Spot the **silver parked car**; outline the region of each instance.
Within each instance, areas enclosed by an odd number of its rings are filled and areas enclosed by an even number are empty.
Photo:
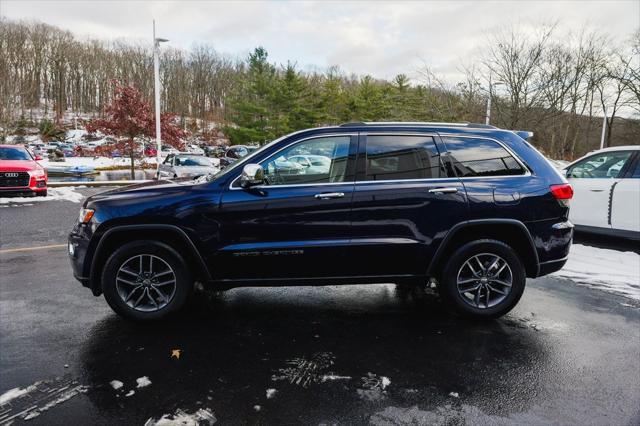
[[[177,154],[171,154],[167,156],[159,168],[159,178],[195,177],[204,175],[217,173],[220,169],[215,166],[209,158],[200,155],[189,153],[179,153]]]

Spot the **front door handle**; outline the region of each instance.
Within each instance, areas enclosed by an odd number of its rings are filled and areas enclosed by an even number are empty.
[[[457,193],[458,189],[454,187],[443,187],[441,188],[437,188],[429,189],[428,191],[429,193],[438,194]]]
[[[324,193],[316,194],[315,197],[317,199],[327,199],[342,198],[344,197],[344,193],[340,192],[333,192],[329,193]]]

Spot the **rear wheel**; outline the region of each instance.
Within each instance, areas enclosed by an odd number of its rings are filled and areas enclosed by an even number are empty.
[[[47,190],[43,191],[41,191],[36,193],[37,196],[46,197],[47,195]]]
[[[453,255],[443,271],[439,286],[441,297],[448,302],[459,312],[465,315],[481,318],[494,318],[502,316],[508,312],[516,305],[523,293],[526,280],[525,270],[516,252],[508,245],[500,241],[487,239],[470,242],[459,248]]]
[[[170,247],[162,243],[149,240],[142,240],[129,243],[116,250],[108,259],[103,270],[102,279],[103,293],[109,305],[120,315],[135,320],[152,320],[162,318],[184,306],[193,289],[193,280],[183,259],[177,252]]]

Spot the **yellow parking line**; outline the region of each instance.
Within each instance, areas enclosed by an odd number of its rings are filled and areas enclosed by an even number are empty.
[[[42,250],[67,247],[67,244],[56,244],[54,245],[49,245],[32,247],[20,248],[10,249],[0,250],[0,254],[18,252],[41,250]]]

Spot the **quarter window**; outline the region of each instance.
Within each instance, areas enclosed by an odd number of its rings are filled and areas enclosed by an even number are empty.
[[[273,185],[308,184],[335,183],[344,182],[345,178],[350,140],[350,136],[336,136],[332,137],[323,137],[305,140],[284,149],[262,163],[265,174],[265,185]]]
[[[449,154],[455,174],[459,177],[492,176],[515,175],[523,175],[525,171],[515,158],[503,147],[493,140],[481,138],[445,137],[443,139]]]
[[[572,178],[617,178],[625,164],[629,159],[631,155],[631,151],[610,151],[594,155],[584,159],[573,165],[567,172],[567,177]]]
[[[368,135],[366,151],[366,180],[396,180],[440,178],[442,173],[439,154],[432,137],[428,136],[414,136]]]

